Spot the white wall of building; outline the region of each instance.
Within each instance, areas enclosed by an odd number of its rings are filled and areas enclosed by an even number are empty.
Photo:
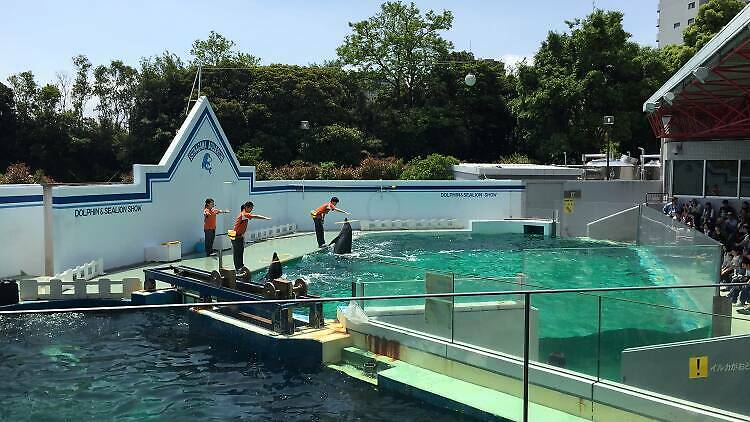
[[[657,42],[659,47],[664,47],[668,45],[679,44],[683,44],[683,33],[686,27],[693,22],[697,15],[700,6],[708,1],[706,0],[659,0],[658,17],[658,29]]]
[[[0,277],[18,275],[22,273],[31,274],[42,274],[44,263],[44,236],[42,186],[38,185],[3,185],[0,191],[0,238],[2,242],[0,249]]]

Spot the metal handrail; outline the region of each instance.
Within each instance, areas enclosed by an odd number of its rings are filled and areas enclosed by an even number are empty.
[[[186,304],[136,305],[92,307],[64,308],[25,310],[0,310],[0,315],[39,314],[77,312],[90,312],[182,308],[213,306],[226,306],[256,304],[283,304],[313,302],[325,303],[330,302],[340,302],[356,300],[384,300],[461,297],[494,296],[551,294],[638,291],[708,288],[716,288],[724,286],[743,286],[748,283],[723,283],[717,284],[683,285],[619,287],[552,289],[500,291],[433,293],[397,295],[356,296],[319,298],[275,299],[192,303]]]

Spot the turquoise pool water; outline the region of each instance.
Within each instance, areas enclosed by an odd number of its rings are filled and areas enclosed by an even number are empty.
[[[0,378],[3,382],[0,421],[219,421],[234,420],[297,421],[328,421],[351,420],[370,421],[411,420],[450,421],[461,420],[460,416],[407,399],[377,392],[373,387],[324,368],[303,369],[295,367],[294,362],[280,362],[235,350],[230,338],[218,347],[216,343],[190,333],[186,315],[182,312],[137,311],[108,314],[83,314],[77,313],[0,317]]]
[[[707,248],[681,249],[651,248],[578,239],[517,235],[474,235],[464,232],[369,234],[354,241],[352,255],[336,256],[326,251],[313,253],[285,267],[287,278],[303,277],[310,281],[311,292],[327,297],[350,296],[353,282],[364,282],[364,294],[368,296],[398,294],[424,293],[424,274],[428,269],[454,273],[456,292],[517,290],[521,289],[647,286],[692,283],[709,276],[715,267]],[[532,297],[532,306],[539,310],[540,361],[553,352],[565,354],[568,367],[592,374],[596,372],[597,358],[605,362],[602,372],[609,378],[618,380],[619,356],[623,348],[703,337],[708,333],[709,317],[691,311],[701,310],[713,292],[702,289],[689,294],[683,291],[617,292],[604,295],[600,302],[599,296],[584,294],[540,295]],[[477,299],[459,298],[457,302],[499,300],[495,297],[482,297]],[[418,304],[421,300],[399,300],[387,304]],[[336,305],[327,305],[327,317],[334,317]],[[512,295],[507,300],[520,298]],[[382,300],[377,306],[387,305]],[[522,279],[525,285],[516,284]]]

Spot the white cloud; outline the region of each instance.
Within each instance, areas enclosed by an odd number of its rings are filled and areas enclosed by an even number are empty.
[[[518,63],[519,63],[525,60],[526,64],[533,64],[533,56],[529,57],[515,54],[509,54],[505,54],[501,56],[501,60],[509,69],[516,70]]]

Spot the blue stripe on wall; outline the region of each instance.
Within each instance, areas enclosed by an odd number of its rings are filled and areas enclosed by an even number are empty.
[[[43,201],[43,195],[17,195],[13,196],[8,196],[0,197],[0,204],[8,204],[15,203],[13,204],[22,203],[35,202],[39,202]]]

